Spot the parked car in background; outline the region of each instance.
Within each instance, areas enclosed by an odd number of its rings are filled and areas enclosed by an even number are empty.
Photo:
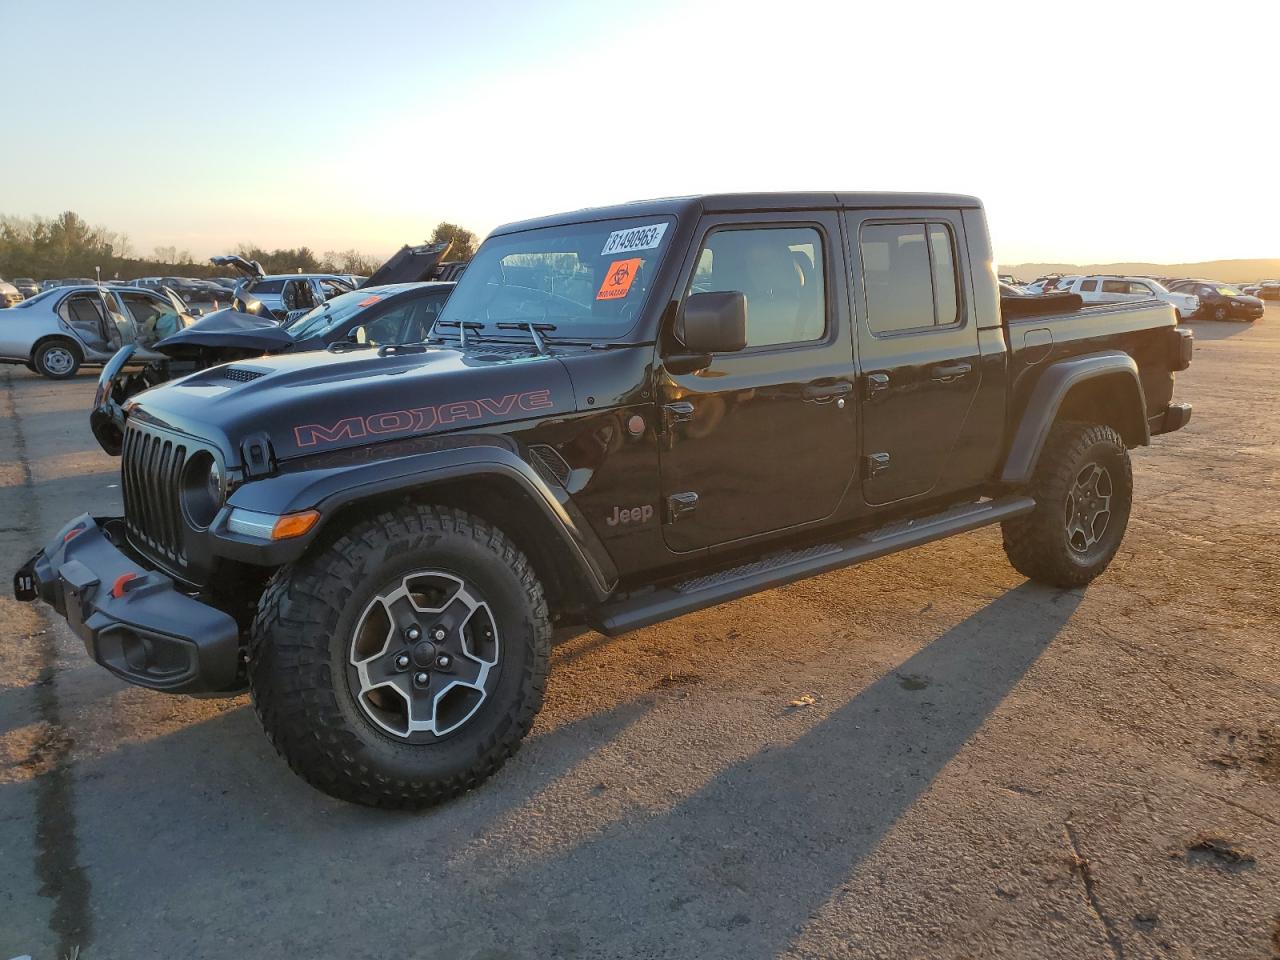
[[[1255,285],[1245,288],[1242,292],[1255,296],[1263,300],[1280,300],[1280,280],[1264,280]]]
[[[33,278],[16,278],[10,281],[26,299],[34,296],[40,292],[40,286]]]
[[[1058,282],[1057,290],[1078,294],[1086,304],[1124,302],[1154,299],[1163,301],[1173,306],[1179,321],[1195,315],[1200,306],[1198,297],[1187,293],[1171,292],[1158,282],[1149,278],[1094,275],[1070,278],[1068,283]]]
[[[1197,316],[1222,321],[1233,319],[1249,321],[1260,319],[1264,313],[1264,304],[1260,298],[1246,294],[1236,286],[1216,281],[1200,279],[1175,281],[1169,288],[1173,292],[1192,294],[1199,298],[1200,306]]]
[[[1037,279],[1026,285],[1027,292],[1034,294],[1041,294],[1066,289],[1070,282],[1075,279],[1074,275],[1063,276],[1059,275],[1049,275]]]
[[[16,305],[0,325],[0,362],[20,363],[50,379],[66,379],[74,376],[81,366],[103,364],[125,344],[136,344],[138,360],[162,359],[162,355],[151,350],[154,344],[195,321],[190,315],[178,310],[173,299],[163,293],[121,285],[88,285],[52,288]]]
[[[12,307],[24,300],[24,296],[15,285],[0,277],[0,309]]]
[[[301,316],[281,324],[268,317],[243,314],[231,309],[214,312],[157,344],[155,350],[166,358],[148,364],[138,372],[124,373],[124,365],[135,362],[135,348],[126,344],[103,369],[90,418],[91,431],[110,455],[119,455],[125,417],[123,406],[130,397],[160,383],[220,364],[248,360],[272,354],[325,350],[342,351],[422,342],[426,339],[455,284],[437,282],[419,282],[372,287],[342,294]]]
[[[231,266],[245,274],[246,280],[237,288],[231,305],[238,312],[270,317],[280,322],[307,312],[336,296],[354,288],[341,277],[333,274],[292,274],[266,275],[260,264],[237,255],[211,257],[211,262],[219,266]]]

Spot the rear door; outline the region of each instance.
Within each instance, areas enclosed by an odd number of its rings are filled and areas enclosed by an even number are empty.
[[[868,504],[881,505],[941,493],[960,479],[962,471],[953,471],[944,482],[943,476],[965,426],[980,383],[981,369],[977,325],[968,284],[967,257],[962,257],[964,231],[959,210],[906,210],[902,211],[850,211],[845,215],[856,281],[854,294],[862,384],[862,470],[864,497]]]
[[[823,519],[837,509],[854,475],[857,455],[852,344],[847,315],[838,217],[832,210],[777,214],[740,214],[705,217],[696,236],[681,292],[741,291],[747,298],[747,347],[739,352],[713,355],[707,368],[684,374],[660,367],[657,380],[664,438],[660,453],[664,537],[669,548],[679,552],[717,546]]]
[[[1102,278],[1101,283],[1101,293],[1098,301],[1107,303],[1122,302],[1130,299],[1128,281],[1120,279],[1112,279]]]

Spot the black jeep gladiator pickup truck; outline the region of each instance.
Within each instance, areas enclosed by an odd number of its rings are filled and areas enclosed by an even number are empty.
[[[74,518],[15,577],[15,595],[53,604],[100,664],[126,681],[165,692],[235,693],[247,686],[270,740],[300,775],[334,796],[381,806],[422,807],[473,787],[514,753],[542,703],[552,623],[583,623],[611,635],[999,521],[1009,561],[1026,576],[1065,588],[1083,586],[1106,569],[1125,533],[1133,489],[1128,450],[1187,423],[1191,407],[1172,401],[1174,373],[1190,364],[1192,338],[1161,301],[1080,307],[1078,299],[1002,312],[983,210],[972,197],[924,194],[807,193],[690,197],[583,211],[500,227],[483,243],[424,343],[267,357],[211,368],[145,392],[126,403],[122,471],[123,518]]]

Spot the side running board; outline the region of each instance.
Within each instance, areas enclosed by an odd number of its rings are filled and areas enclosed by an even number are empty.
[[[898,522],[839,541],[779,553],[710,575],[696,577],[659,590],[636,595],[602,608],[598,628],[607,635],[614,636],[672,618],[769,589],[981,527],[1030,512],[1035,505],[1033,498],[1022,496],[1009,497],[961,505],[930,516]]]

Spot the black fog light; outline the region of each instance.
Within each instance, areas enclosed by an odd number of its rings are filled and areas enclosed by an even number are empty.
[[[224,490],[224,479],[221,467],[215,458],[206,451],[198,451],[187,463],[183,471],[181,483],[181,501],[184,514],[193,527],[204,530],[212,522],[223,502]]]

